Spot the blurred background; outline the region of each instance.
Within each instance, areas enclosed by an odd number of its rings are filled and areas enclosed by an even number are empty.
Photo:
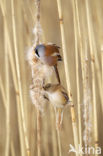
[[[31,73],[31,69],[26,59],[26,55],[29,47],[33,45],[34,36],[32,32],[35,25],[35,15],[36,11],[35,4],[33,0],[14,0],[5,1],[0,0],[0,156],[22,156],[26,155],[25,135],[23,131],[24,126],[26,128],[27,136],[27,144],[29,144],[30,154],[32,156],[37,156],[37,112],[35,107],[32,103],[29,94],[29,87],[32,82]],[[82,133],[84,128],[83,119],[83,85],[81,61],[81,49],[79,45],[82,42],[82,54],[84,58],[85,52],[85,39],[87,42],[88,62],[89,74],[89,81],[91,104],[92,108],[91,110],[92,118],[91,139],[92,139],[91,143],[93,147],[95,144],[94,132],[95,130],[93,117],[94,113],[93,102],[92,82],[93,78],[92,76],[91,61],[94,61],[95,92],[96,110],[97,124],[98,144],[101,147],[103,147],[103,127],[102,123],[103,117],[102,88],[103,73],[102,68],[103,70],[103,18],[103,0],[77,0],[79,13],[79,16],[81,39],[77,33],[77,39],[78,43],[77,47],[78,55],[78,62],[80,98],[80,103],[78,105],[77,95],[77,77],[76,72],[77,68],[76,59],[75,37],[74,26],[77,28],[78,26],[74,24],[74,19],[73,5],[76,0],[61,0],[64,26],[65,36],[65,42],[67,50],[69,75],[71,87],[71,91],[74,105],[75,105],[76,119],[78,131],[79,134],[78,115],[78,106],[80,104],[81,108],[80,109],[81,113]],[[43,30],[43,39],[46,43],[51,42],[56,44],[61,47],[62,47],[61,38],[60,28],[57,4],[57,0],[41,0],[40,4],[41,10],[41,23]],[[57,135],[56,128],[56,123],[54,109],[49,103],[44,114],[41,114],[41,156],[58,156],[59,154]],[[72,125],[70,109],[68,106],[64,111],[64,115],[62,127],[60,134],[61,139],[62,155],[65,156],[69,155],[74,156],[74,153],[68,153],[70,144],[74,145]],[[88,29],[86,9],[86,1],[88,1],[89,11],[91,26],[92,33],[91,33],[93,44],[90,43]],[[67,88],[65,75],[64,64],[65,59],[63,62],[59,64],[59,69],[62,85]],[[93,60],[91,60],[90,51],[92,51],[93,55]],[[55,83],[56,81],[54,75],[52,79]],[[62,48],[60,52],[63,57]],[[83,140],[83,133],[82,135],[82,142]],[[91,44],[93,47],[91,49]],[[25,126],[22,125],[25,123]]]

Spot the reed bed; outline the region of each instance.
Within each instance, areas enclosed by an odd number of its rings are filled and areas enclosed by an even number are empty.
[[[93,97],[92,96],[93,100],[94,116],[94,136],[95,146],[98,146],[98,134],[97,119],[97,110],[96,106],[97,108],[96,103],[96,95],[95,80],[95,69],[94,65],[95,61],[95,57],[93,51],[93,46],[91,32],[91,26],[90,17],[89,8],[88,1],[86,1],[86,5],[87,17],[88,31],[89,40],[90,48],[91,63],[92,80],[92,95]]]
[[[101,148],[102,151],[103,141],[103,128],[102,124],[103,116],[103,99],[102,95],[103,89],[103,32],[102,28],[103,24],[102,18],[103,14],[103,5],[102,1],[94,0],[86,0],[84,1],[80,0],[60,1],[62,0],[48,1],[49,0],[21,1],[14,0],[4,1],[0,0],[0,23],[1,27],[0,32],[0,60],[1,64],[0,69],[0,124],[1,122],[0,131],[0,156],[65,156],[69,155],[74,156],[93,155],[97,156],[102,155],[92,151],[89,153],[84,150],[92,146],[94,149]],[[45,75],[38,71],[37,67],[39,63],[33,66],[32,59],[34,56],[34,49],[36,45],[43,42],[47,43],[51,42],[56,44],[61,47],[60,54],[62,55],[63,61],[58,66],[61,83],[66,89],[71,102],[69,106],[65,108],[63,115],[63,119],[61,127],[56,122],[57,116],[60,113],[58,109],[56,115],[53,107],[49,102],[47,103],[41,98],[43,79],[48,82],[57,83],[54,75],[47,80],[46,79]],[[37,79],[39,79],[39,86],[38,91],[31,90],[32,86],[31,84],[35,85],[38,83]],[[30,67],[26,59],[28,52],[31,52],[32,56],[30,55],[29,59]],[[83,152],[78,150],[83,147]],[[33,99],[30,98],[30,92]],[[75,152],[71,151],[73,147]],[[42,110],[45,106],[45,111]],[[31,50],[27,50],[31,47]],[[49,68],[47,69],[51,72]]]
[[[77,88],[76,86],[77,90],[77,97],[78,111],[78,123],[79,127],[78,125],[79,129],[78,131],[79,133],[79,139],[80,147],[82,147],[82,127],[81,120],[82,122],[81,117],[81,105],[80,101],[81,103],[80,98],[80,88],[79,84],[80,86],[79,81],[79,77],[80,79],[79,74],[79,63],[78,56],[79,58],[78,54],[79,56],[78,51],[78,40],[77,29],[76,24],[77,26],[76,13],[76,7],[75,2],[77,2],[73,0],[72,3],[73,13],[73,17],[74,29],[74,33],[75,47],[75,55],[76,69],[76,80]],[[77,9],[77,13],[78,15],[78,11]]]

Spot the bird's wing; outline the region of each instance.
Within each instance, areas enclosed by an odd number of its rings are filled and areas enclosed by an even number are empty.
[[[49,56],[53,54],[54,53],[58,53],[59,55],[59,48],[57,46],[53,45],[47,45],[45,46],[46,50],[46,56]]]

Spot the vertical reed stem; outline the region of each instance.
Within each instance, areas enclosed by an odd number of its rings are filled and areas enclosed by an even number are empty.
[[[79,84],[80,86],[79,81],[79,69],[78,54],[78,42],[77,33],[77,29],[76,14],[75,5],[74,0],[72,0],[73,12],[74,26],[74,31],[75,45],[75,54],[76,68],[76,77],[77,91],[77,97],[78,111],[78,115],[79,129],[79,137],[80,147],[82,147],[82,131],[81,116],[81,111],[80,96],[80,89]],[[80,154],[81,156],[83,155],[81,154]]]
[[[50,116],[51,120],[52,130],[52,135],[53,145],[53,149],[54,153],[53,151],[54,155],[55,156],[57,155],[57,145],[58,147],[57,143],[56,134],[56,130],[54,128],[54,118],[53,113],[54,111],[52,107],[51,109]]]
[[[13,142],[12,140],[10,145],[11,151],[11,156],[15,156],[15,151]]]
[[[66,80],[68,92],[70,99],[72,99],[71,91],[70,87],[71,89],[70,85],[69,74],[68,66],[67,51],[65,41],[65,36],[64,29],[63,18],[62,13],[61,0],[57,0],[58,11],[60,24],[61,35],[62,45],[63,53],[64,63],[66,78]],[[72,124],[73,128],[74,142],[76,150],[78,151],[78,136],[77,127],[75,113],[74,105],[72,103],[71,110]],[[76,155],[78,155],[77,152]]]
[[[88,30],[89,42],[90,48],[91,62],[92,77],[92,90],[93,100],[92,98],[93,102],[94,116],[94,135],[95,147],[98,147],[98,133],[97,118],[97,112],[96,99],[96,95],[95,80],[95,70],[94,66],[95,64],[95,60],[93,52],[94,51],[93,46],[92,37],[91,30],[92,32],[91,27],[91,22],[89,9],[88,0],[86,0],[86,8],[87,20]]]
[[[57,126],[57,131],[58,143],[59,152],[59,156],[62,156],[61,143],[60,134],[60,130]]]
[[[41,126],[41,119],[40,112],[41,111],[37,110],[37,146],[38,152],[38,156],[41,156],[41,132],[40,134]]]
[[[37,113],[37,144],[38,156],[41,156],[41,131],[40,133],[41,129],[41,125],[40,127],[41,123],[41,114],[38,108]],[[36,15],[36,22],[38,23],[36,23],[38,26],[39,27],[40,21],[40,0],[36,0],[36,8],[37,6]],[[37,31],[35,35],[35,46],[40,43],[40,39],[39,28],[38,28],[37,27]]]
[[[0,88],[3,101],[3,104],[6,111],[6,97],[4,89],[3,82],[1,78],[1,74],[0,77]]]
[[[5,64],[6,70],[5,68],[6,73],[5,77],[6,75],[6,143],[5,156],[8,156],[10,151],[10,91],[9,87],[10,89],[9,83],[10,85],[9,78],[9,62],[8,51],[7,46],[8,48],[7,41],[7,34],[6,30],[5,21],[4,22],[4,29],[5,27],[4,34],[4,41],[5,45],[4,43],[5,48],[4,46],[5,52]]]
[[[20,139],[21,151],[21,155],[23,156],[25,155],[24,148],[24,140],[22,126],[21,116],[20,103],[20,98],[19,94],[18,83],[16,75],[16,72],[14,60],[13,56],[11,43],[10,40],[10,36],[8,27],[7,23],[7,19],[6,12],[3,2],[4,1],[0,1],[0,3],[3,15],[5,18],[5,23],[7,36],[8,48],[9,55],[11,67],[12,72],[13,76],[13,80],[16,94],[17,107],[18,119],[19,127]]]
[[[22,87],[21,83],[20,68],[19,62],[18,51],[17,43],[16,30],[16,25],[14,15],[15,17],[14,8],[14,2],[15,1],[11,0],[11,4],[12,14],[12,18],[13,32],[14,43],[15,55],[16,65],[17,71],[18,85],[20,94],[20,98],[21,106],[20,104],[21,108],[20,106],[21,111],[22,119],[23,126],[24,136],[25,141],[26,151],[27,156],[29,156],[30,155],[29,146],[27,135],[27,131],[25,122],[24,109],[23,107],[24,105],[22,93]]]

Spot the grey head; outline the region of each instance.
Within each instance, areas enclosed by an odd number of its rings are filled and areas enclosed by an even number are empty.
[[[35,49],[35,53],[36,57],[40,58],[41,57],[45,56],[45,46],[42,44],[38,44],[40,45],[37,45]]]

